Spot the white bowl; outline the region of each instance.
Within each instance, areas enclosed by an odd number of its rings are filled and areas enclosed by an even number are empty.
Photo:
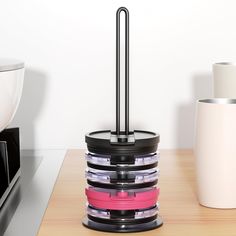
[[[24,63],[20,61],[16,60],[8,59],[0,59],[0,132],[8,126],[11,122],[17,110],[20,100],[22,92],[24,79]]]

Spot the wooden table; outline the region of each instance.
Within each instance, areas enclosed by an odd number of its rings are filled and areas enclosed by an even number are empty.
[[[188,150],[170,151],[161,151],[160,171],[161,169],[160,184],[161,189],[160,204],[160,212],[164,221],[164,225],[160,228],[150,231],[139,233],[132,233],[128,235],[173,236],[195,236],[193,235],[202,236],[204,235],[209,236],[225,236],[236,235],[236,210],[219,210],[207,208],[199,205],[197,201],[195,183],[192,151]],[[94,236],[111,235],[111,233],[100,232],[88,229],[82,226],[81,221],[85,213],[85,205],[86,199],[84,194],[85,182],[84,172],[85,168],[84,154],[84,150],[69,150],[66,156],[56,183],[39,231],[38,236]],[[122,235],[117,233],[115,235]]]

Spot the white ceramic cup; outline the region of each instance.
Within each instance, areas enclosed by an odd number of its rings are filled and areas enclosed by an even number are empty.
[[[214,97],[217,98],[236,98],[236,65],[235,63],[227,62],[223,62],[221,63],[217,63],[213,64],[213,75],[214,93]]]
[[[199,203],[205,206],[215,208],[236,208],[236,99],[206,99],[197,101],[195,128],[195,136],[194,151],[196,168],[197,186],[197,191]]]

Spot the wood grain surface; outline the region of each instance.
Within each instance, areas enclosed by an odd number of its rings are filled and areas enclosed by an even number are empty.
[[[160,171],[161,171],[160,180],[161,193],[160,200],[160,212],[164,221],[164,225],[160,228],[146,232],[136,233],[131,233],[128,235],[173,236],[190,236],[204,236],[236,236],[236,210],[222,210],[212,209],[201,206],[197,203],[194,173],[194,159],[191,150],[161,150]],[[80,222],[85,214],[85,206],[86,200],[84,190],[86,184],[84,171],[86,167],[84,157],[84,150],[69,150],[66,156],[52,194],[39,231],[38,236],[94,236],[111,235],[112,233],[99,232],[85,228]],[[114,236],[125,235],[121,233],[116,233]]]

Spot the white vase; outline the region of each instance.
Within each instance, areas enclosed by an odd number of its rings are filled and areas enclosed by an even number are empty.
[[[199,203],[207,207],[220,208],[236,208],[236,143],[236,99],[208,99],[197,101],[195,133],[194,153],[195,157],[197,184],[197,191]]]
[[[217,63],[213,64],[213,74],[214,92],[214,97],[217,98],[236,98],[236,64],[228,62],[224,62],[220,63]]]

